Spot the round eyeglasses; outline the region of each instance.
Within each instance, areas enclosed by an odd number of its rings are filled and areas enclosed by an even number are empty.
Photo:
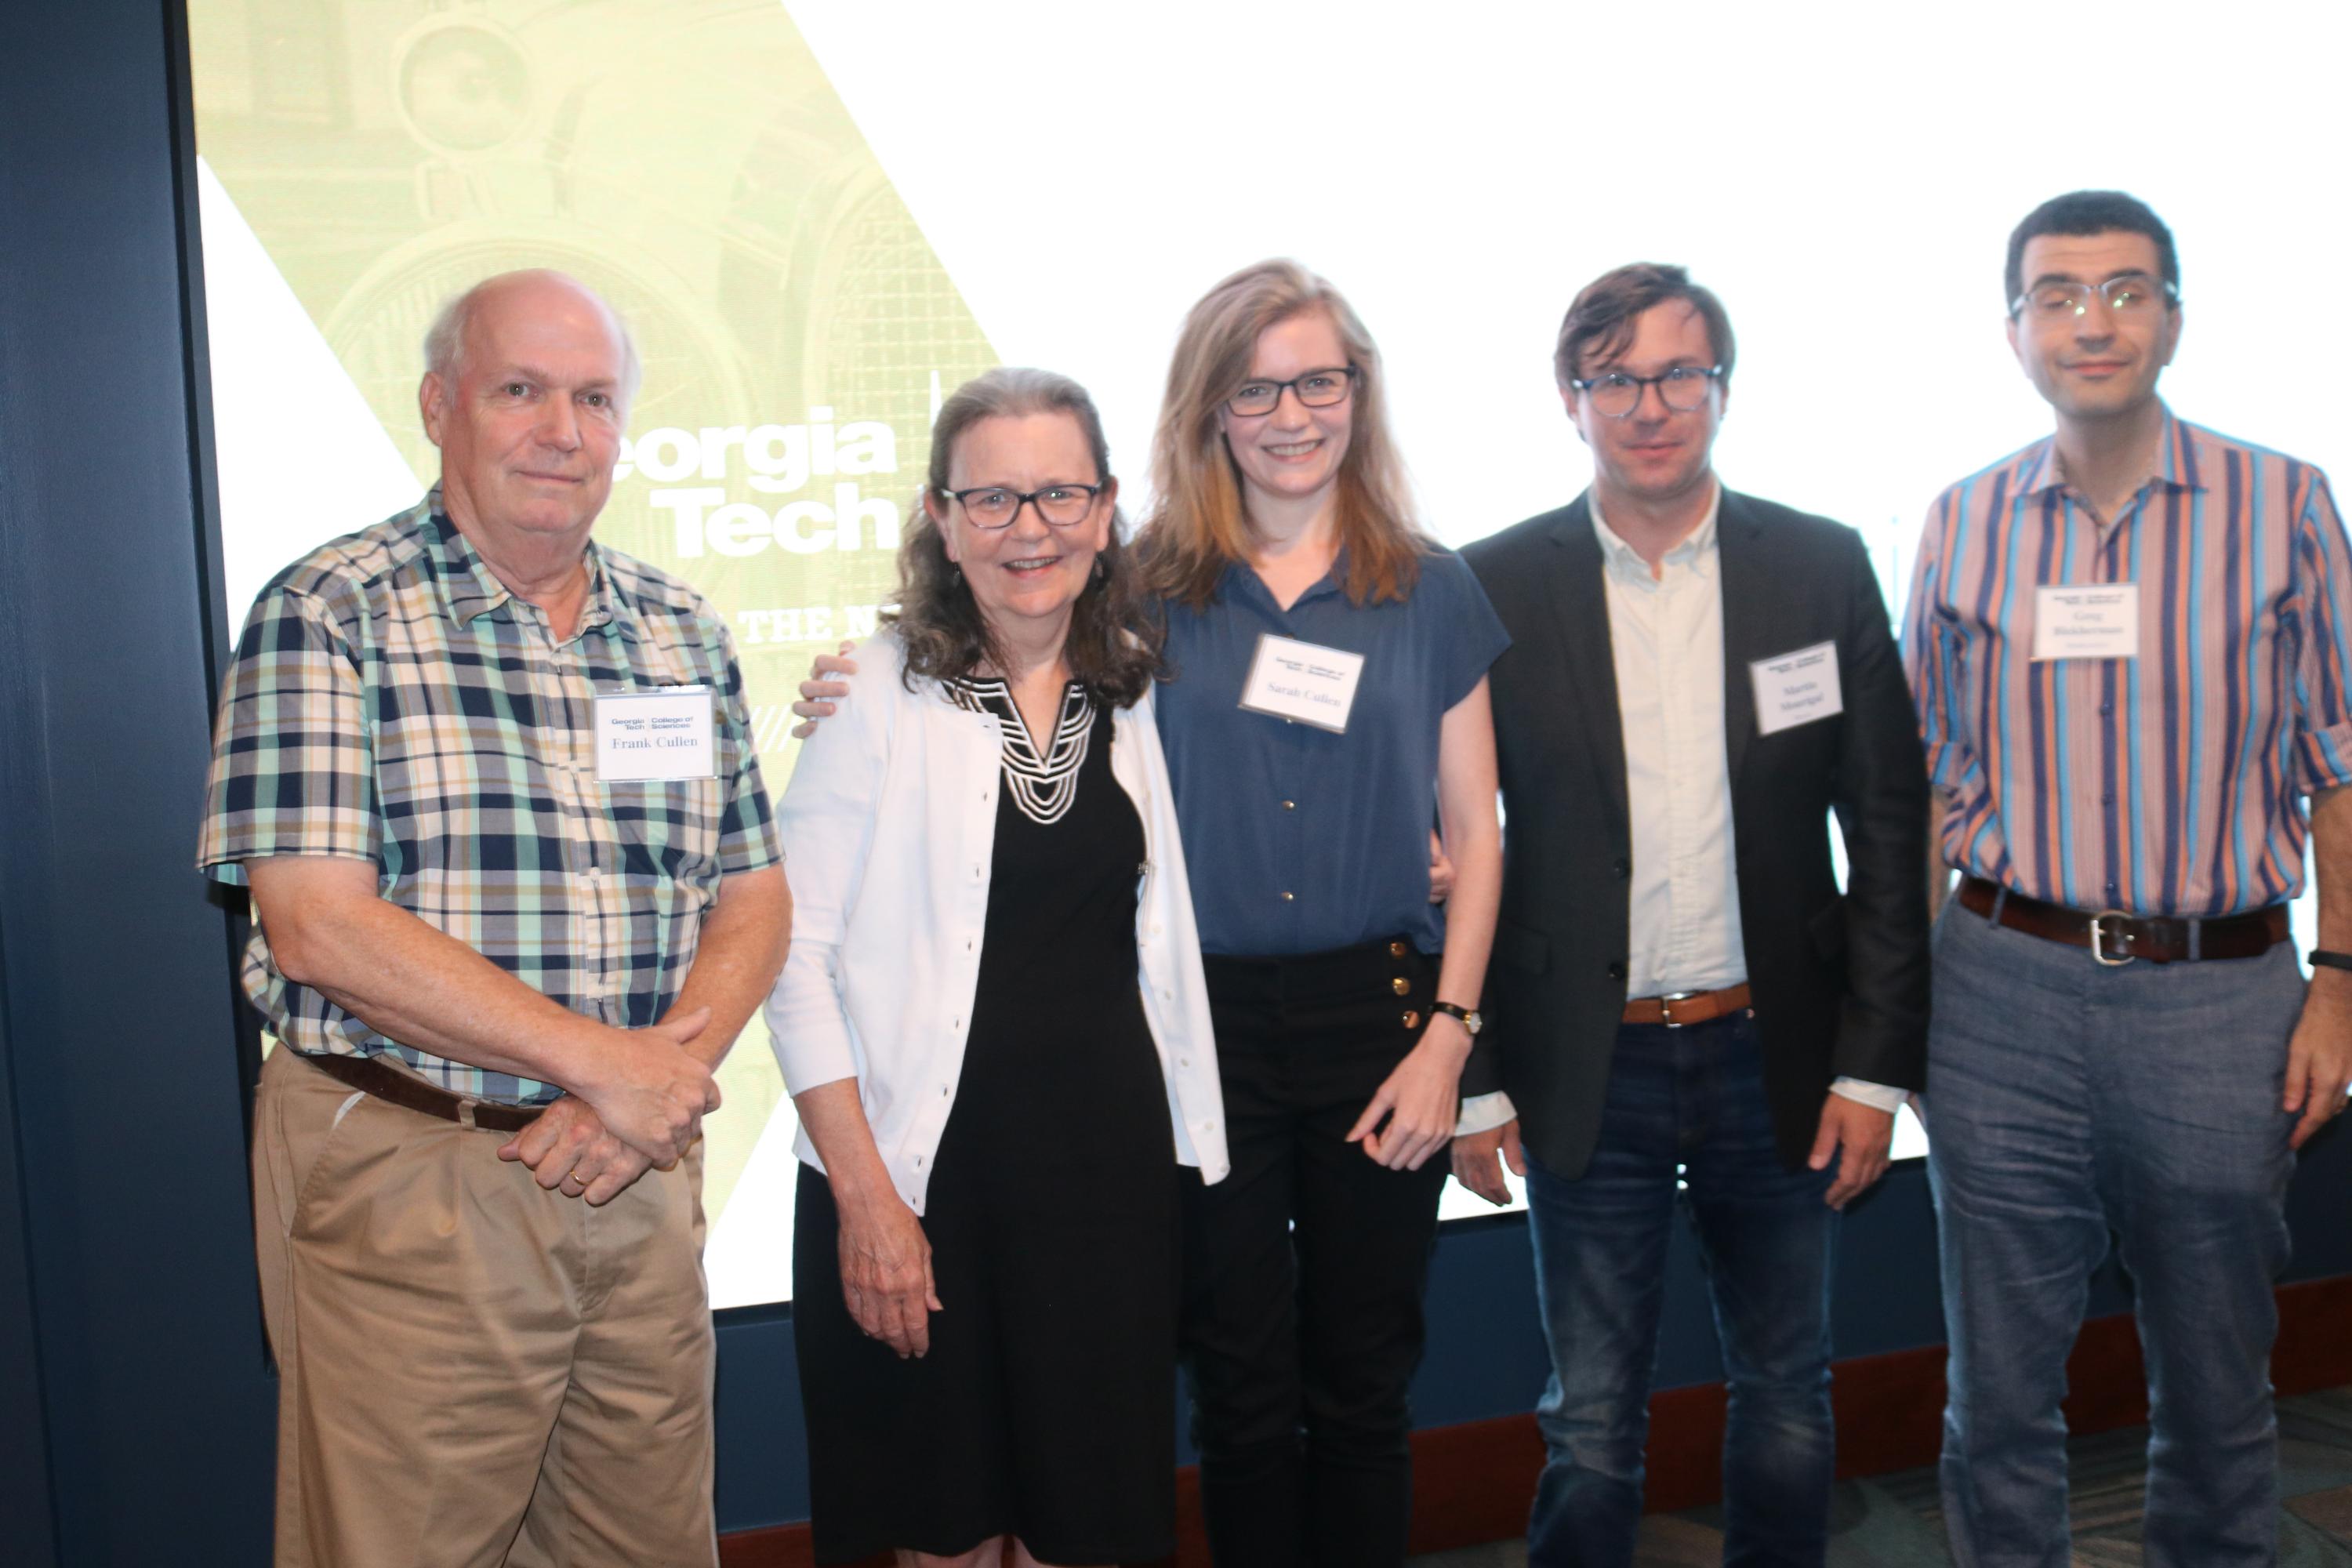
[[[1334,405],[1349,398],[1360,372],[1355,365],[1316,369],[1287,381],[1250,380],[1224,401],[1228,411],[1236,416],[1255,417],[1269,415],[1277,408],[1284,390],[1292,390],[1302,405],[1312,408]]]
[[[1694,412],[1706,404],[1711,385],[1724,374],[1723,367],[1675,366],[1656,376],[1636,377],[1617,371],[1585,379],[1571,379],[1568,385],[1586,395],[1597,412],[1611,418],[1627,418],[1639,407],[1644,388],[1655,385],[1666,407],[1673,412]]]
[[[2179,297],[2178,286],[2136,271],[2118,275],[2095,285],[2073,279],[2044,279],[2012,300],[2011,315],[2030,314],[2034,320],[2056,322],[2087,314],[2091,299],[2098,297],[2111,314],[2130,316],[2144,313],[2161,304],[2178,304]]]
[[[940,493],[961,505],[971,526],[985,530],[999,530],[1010,527],[1023,505],[1033,505],[1045,522],[1054,527],[1072,527],[1086,521],[1103,485],[1065,484],[1047,487],[1034,492],[1017,492],[1004,487],[981,487]]]

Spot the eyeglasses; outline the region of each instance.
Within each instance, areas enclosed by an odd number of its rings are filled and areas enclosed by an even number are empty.
[[[1287,381],[1255,380],[1246,383],[1224,402],[1229,412],[1237,416],[1256,418],[1275,412],[1286,389],[1294,391],[1300,405],[1308,407],[1332,406],[1347,399],[1360,371],[1353,365],[1317,369]]]
[[[1615,419],[1630,416],[1641,404],[1643,388],[1657,385],[1665,406],[1673,412],[1693,412],[1706,405],[1711,384],[1724,374],[1722,366],[1675,366],[1656,376],[1638,377],[1614,372],[1586,379],[1571,379],[1568,385],[1586,395],[1598,413]]]
[[[1034,492],[1016,492],[1003,487],[981,487],[940,493],[962,506],[971,525],[983,530],[1000,530],[1011,526],[1023,505],[1033,504],[1045,523],[1056,527],[1070,527],[1085,521],[1104,487],[1099,485],[1065,484],[1047,487]]]
[[[2177,304],[2179,297],[2177,286],[2142,273],[2125,273],[2095,285],[2074,280],[2050,279],[2038,283],[2011,302],[2011,318],[2029,312],[2036,319],[2054,322],[2086,313],[2093,296],[2102,298],[2109,313],[2123,315],[2141,314],[2160,303]]]

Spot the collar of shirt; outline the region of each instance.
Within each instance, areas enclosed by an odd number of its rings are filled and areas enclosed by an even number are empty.
[[[1239,560],[1230,563],[1220,583],[1220,594],[1231,595],[1237,600],[1249,600],[1276,616],[1295,612],[1317,599],[1344,592],[1348,568],[1348,554],[1344,545],[1336,552],[1331,565],[1323,576],[1304,591],[1286,611],[1276,602],[1273,594],[1248,561]]]
[[[2162,405],[2163,417],[2156,467],[2132,491],[2135,497],[2158,483],[2171,489],[2199,490],[2205,489],[2198,449],[2198,432],[2179,421],[2167,405]],[[2020,494],[2032,495],[2053,489],[2073,489],[2063,471],[2063,465],[2054,437],[2047,437],[2028,450],[2019,478]]]
[[[516,595],[489,570],[472,543],[448,516],[442,504],[442,490],[436,484],[425,502],[428,521],[423,539],[433,559],[449,619],[462,626],[509,604]],[[589,594],[574,637],[608,626],[616,634],[638,641],[643,631],[625,596],[616,591],[600,550],[593,539],[586,544],[583,561],[589,574]]]
[[[1707,509],[1698,526],[1663,556],[1661,567],[1687,567],[1702,575],[1711,574],[1717,562],[1717,540],[1722,492],[1719,481],[1714,483]],[[1606,567],[1622,580],[1636,582],[1653,590],[1661,584],[1647,561],[1608,525],[1596,490],[1587,494],[1594,531],[1602,550]]]

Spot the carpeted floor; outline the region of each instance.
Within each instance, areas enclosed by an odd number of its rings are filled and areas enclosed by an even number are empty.
[[[2283,1511],[2281,1568],[2352,1568],[2352,1388],[2283,1400],[2280,1408]],[[1949,1568],[1935,1474],[1931,1468],[1838,1485],[1828,1561],[1832,1568]],[[2138,1540],[2147,1429],[2135,1428],[2078,1438],[2069,1445],[2076,1568],[2137,1568],[2143,1559]],[[1720,1511],[1709,1509],[1645,1520],[1636,1568],[1714,1568],[1721,1560]],[[1524,1544],[1510,1542],[1415,1558],[1412,1568],[1524,1568]]]

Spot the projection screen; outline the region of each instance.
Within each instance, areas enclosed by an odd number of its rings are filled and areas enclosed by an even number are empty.
[[[791,773],[788,702],[811,654],[872,629],[943,392],[996,363],[1046,364],[1094,389],[1133,503],[1176,324],[1193,298],[1238,264],[1291,254],[1336,280],[1379,337],[1427,527],[1457,545],[1573,497],[1590,472],[1549,378],[1552,333],[1580,283],[1627,259],[1683,261],[1727,300],[1740,348],[1717,463],[1728,484],[1845,520],[1866,533],[1891,605],[1900,605],[1919,519],[1937,489],[2044,433],[2048,420],[2003,342],[2001,269],[2007,231],[2038,200],[2071,187],[2122,186],[2150,201],[2179,235],[2188,328],[2166,391],[2182,415],[2342,470],[2352,459],[2341,374],[2352,331],[2332,289],[2347,224],[2340,194],[2342,12],[2251,3],[2221,12],[2070,4],[1347,6],[1275,1],[885,4],[861,0],[190,0],[215,421],[231,615],[297,553],[411,504],[437,468],[415,412],[421,331],[442,300],[493,270],[553,265],[602,289],[634,323],[646,371],[601,539],[692,579],[734,627],[772,789]],[[720,1072],[727,1105],[708,1125],[709,1268],[716,1306],[789,1300],[793,1110],[756,1019]],[[1486,1212],[1455,1188],[1448,1215]]]

